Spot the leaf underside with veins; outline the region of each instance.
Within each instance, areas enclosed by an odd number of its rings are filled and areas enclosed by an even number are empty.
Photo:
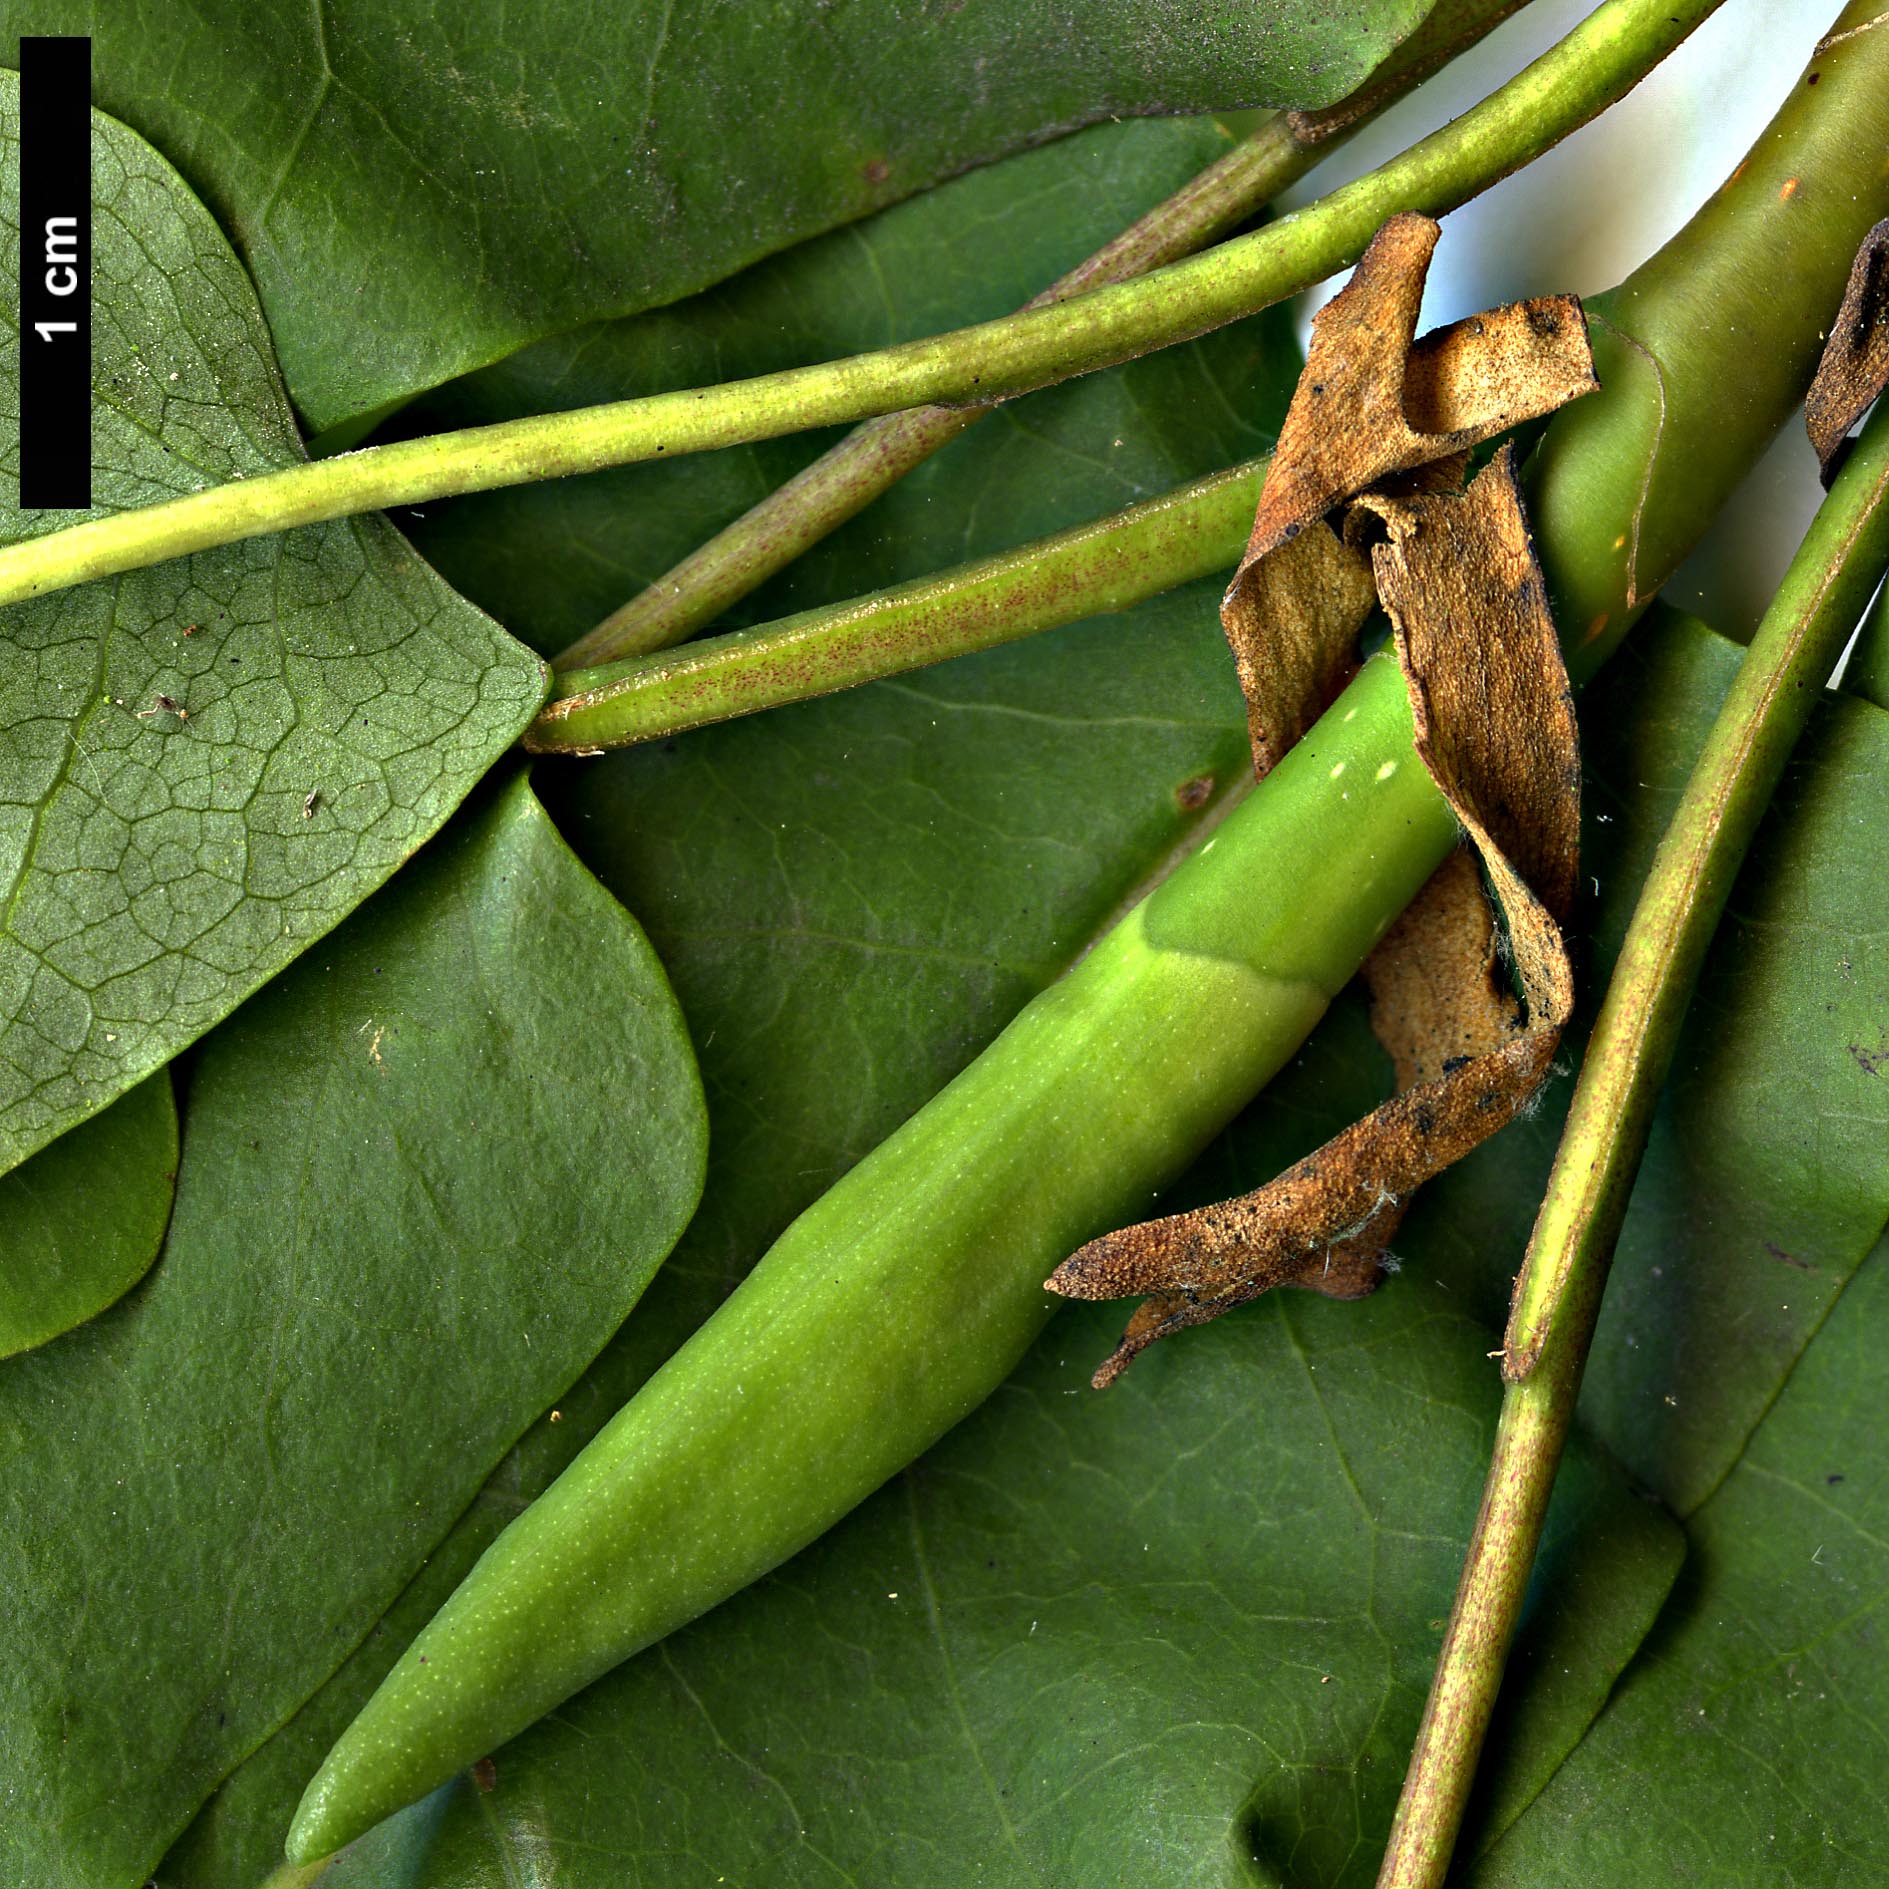
[[[85,1325],[0,1368],[0,1779],[0,1882],[50,1889],[138,1889],[202,1800],[366,1639],[496,1464],[621,1324],[696,1205],[706,1124],[687,1032],[661,967],[641,930],[570,854],[521,777],[478,796],[413,867],[204,1043],[191,1062],[176,1213],[163,1255],[143,1286]],[[287,1806],[264,1844],[279,1854]]]
[[[370,517],[249,541],[53,595],[0,612],[0,1172],[158,1068],[331,927],[426,840],[530,718],[546,686],[541,665],[488,618],[449,590],[384,522]],[[301,456],[253,292],[225,240],[164,160],[123,126],[94,114],[94,497],[101,512],[141,505],[291,463]],[[0,73],[0,140],[8,146],[0,216],[0,276],[18,263],[18,79]],[[16,447],[0,484],[0,540],[39,535],[81,515],[18,510]],[[0,435],[14,436],[20,373],[17,329],[0,354]]]

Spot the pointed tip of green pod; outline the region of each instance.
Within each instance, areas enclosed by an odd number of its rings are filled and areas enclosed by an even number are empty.
[[[333,1853],[359,1832],[350,1833],[334,1818],[332,1805],[333,1754],[308,1787],[299,1803],[284,1845],[284,1853],[289,1863],[300,1866],[314,1863]]]
[[[390,1798],[386,1778],[404,1767],[385,1763],[386,1749],[380,1737],[362,1738],[362,1721],[358,1718],[327,1756],[299,1802],[284,1845],[287,1861],[298,1866],[313,1864],[334,1853],[404,1806],[407,1799],[397,1786]]]

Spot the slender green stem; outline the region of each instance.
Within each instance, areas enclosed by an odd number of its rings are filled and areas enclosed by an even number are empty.
[[[1719,0],[1605,0],[1572,33],[1490,98],[1392,162],[1295,215],[1144,277],[948,334],[838,361],[732,383],[481,427],[341,455],[92,521],[0,550],[0,604],[229,542],[348,514],[762,439],[931,402],[979,402],[1005,397],[1205,333],[1346,267],[1390,214],[1402,210],[1446,211],[1523,165],[1613,102],[1714,10]]]
[[[1119,610],[1196,578],[1233,568],[1246,542],[1268,460],[1261,459],[1217,473],[1142,504],[1019,548],[841,604],[814,609],[766,625],[560,678],[570,692],[549,703],[527,734],[524,745],[534,752],[594,753],[809,698],[1017,639],[1093,615]]]
[[[684,640],[858,512],[991,409],[931,405],[871,419],[596,625],[554,660],[559,672],[578,669],[667,648]],[[1185,257],[1231,231],[1305,173],[1321,156],[1523,5],[1526,0],[1446,0],[1357,93],[1322,111],[1276,113],[1202,173],[1032,300],[1031,308],[1058,302],[1111,282],[1125,281]]]
[[[1504,1361],[1505,1399],[1485,1494],[1379,1881],[1387,1889],[1429,1889],[1443,1882],[1522,1603],[1569,1427],[1611,1257],[1687,1004],[1740,863],[1838,654],[1889,560],[1889,406],[1878,411],[1814,521],[1757,634],[1696,765],[1641,895],[1589,1045],[1519,1286]]]
[[[975,407],[928,405],[872,418],[704,543],[555,657],[560,674],[674,646],[852,517],[945,445],[986,417],[993,405]],[[1309,168],[1318,151],[1295,138],[1289,114],[1269,120],[1214,165],[1026,306],[1043,307],[1109,282],[1127,280],[1185,256],[1232,228]]]

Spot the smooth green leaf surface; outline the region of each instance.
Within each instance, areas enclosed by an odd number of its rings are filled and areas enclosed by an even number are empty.
[[[1884,1723],[1889,1716],[1889,1670],[1882,1653],[1884,1605],[1889,1592],[1889,1452],[1881,1416],[1882,1351],[1889,1328],[1889,1247],[1879,1247],[1849,1285],[1730,1477],[1688,1523],[1693,1549],[1672,1605],[1597,1727],[1513,1831],[1470,1879],[1481,1889],[1697,1881],[1737,1888],[1871,1883],[1889,1874]]]
[[[1590,1365],[1584,1410],[1619,1454],[1684,1514],[1723,1479],[1794,1364],[1889,1221],[1889,937],[1883,926],[1883,887],[1889,883],[1889,713],[1858,701],[1828,700],[1805,734],[1734,891],[1681,1041],[1658,1132],[1659,1166],[1643,1170]]]
[[[563,1406],[559,1425],[538,1424],[440,1559],[446,1567],[311,1709],[221,1791],[174,1863],[193,1889],[262,1875],[309,1773],[392,1660],[506,1516],[535,1494],[749,1267],[787,1221],[957,1071],[1033,992],[1054,977],[1154,862],[1210,816],[1214,797],[1247,765],[1241,701],[1215,617],[1216,585],[1202,584],[1124,615],[907,681],[596,763],[540,765],[538,787],[564,801],[564,830],[633,902],[675,972],[711,1093],[713,1178],[694,1224],[624,1333]],[[1186,348],[1007,407],[810,559],[792,581],[837,587],[901,577],[1136,498],[1266,447],[1300,365],[1286,320],[1276,313]],[[725,301],[724,328],[758,349],[782,320],[819,321],[814,343],[837,352],[912,306],[944,323],[1013,300],[1185,178],[1222,144],[1211,127],[1137,124],[1103,129],[954,183],[815,248],[868,259],[869,297],[846,275],[829,297],[789,258],[650,326],[676,348]],[[626,566],[688,547],[711,505],[739,510],[774,471],[776,446],[664,466],[673,484],[607,476],[426,509],[424,547],[460,580],[490,576],[499,609],[536,597],[530,632],[554,640],[574,617],[571,593],[598,580],[558,527],[553,493],[595,507],[597,542],[619,544]],[[535,388],[530,360],[473,382],[469,398]],[[945,270],[961,241],[981,266]],[[748,370],[728,345],[719,371]]]
[[[481,613],[451,593],[383,521],[369,517],[234,545],[0,611],[0,1172],[155,1070],[336,923],[429,837],[528,719],[544,692],[542,667]],[[126,127],[94,114],[94,496],[101,511],[139,505],[290,462],[301,455],[253,293],[225,239],[164,160]],[[18,79],[0,73],[0,273],[11,279],[18,263]],[[17,446],[9,444],[0,494],[0,540],[51,531],[74,515],[17,510]],[[0,429],[12,440],[20,371],[16,331],[0,347]]]
[[[301,11],[216,0],[181,9],[161,0],[14,0],[0,11],[6,44],[22,33],[92,33],[96,99],[171,156],[231,233],[258,283],[294,401],[316,431],[376,410],[553,332],[675,301],[784,246],[859,217],[955,173],[1085,124],[1131,115],[1332,102],[1354,87],[1429,11],[1433,0],[1166,1],[1101,0],[1074,13],[1054,0],[875,1],[836,8],[783,0],[629,0],[605,8],[575,0],[513,8],[442,9],[418,0],[327,0]]]
[[[8,1780],[0,1878],[62,1889],[135,1889],[214,1785],[312,1693],[370,1630],[518,1435],[585,1365],[632,1305],[696,1204],[704,1154],[700,1090],[681,1017],[643,933],[567,851],[520,777],[468,810],[423,860],[203,1046],[191,1069],[176,1213],[163,1257],[144,1285],[101,1318],[0,1370],[0,1590],[9,1595],[0,1668],[0,1773]]]
[[[817,1751],[788,1753],[794,1799],[863,1880],[898,1879],[906,1861],[957,1881],[1001,1836],[1001,1802],[956,1787],[999,1726],[957,1718],[932,1618],[883,1599],[911,1593],[910,1503],[934,1502],[958,1653],[986,1671],[985,1715],[1018,1712],[1089,1778],[1091,1815],[1039,1813],[1023,1852],[1061,1881],[1063,1823],[1133,1829],[1117,1804],[1177,1796],[1170,1833],[1211,1831],[1208,1867],[1336,1880],[1367,1871],[1447,1601],[1495,1398],[1491,1329],[1423,1282],[1368,1309],[1289,1304],[1205,1336],[1217,1393],[1191,1380],[1188,1355],[1098,1401],[1082,1389],[1121,1308],[1055,1326],[1018,1390],[942,1451],[983,1450],[978,1475],[921,1468],[781,1578],[698,1628],[718,1725],[735,1708],[757,1747],[794,1722],[817,1669],[821,1738],[853,1774],[833,1809]],[[705,1209],[622,1338],[527,1439],[442,1558],[464,1565],[508,1503],[542,1486],[807,1201],[946,1080],[1200,822],[1247,764],[1241,705],[1217,622],[1213,584],[891,685],[544,774],[568,833],[649,921],[693,1020],[716,1127]],[[1005,410],[795,573],[799,596],[897,577],[1099,510],[1265,444],[1245,415],[1276,418],[1295,364],[1266,323]],[[600,1841],[602,1881],[626,1879],[615,1804],[678,1846],[640,1864],[653,1882],[691,1870],[724,1832],[736,1874],[821,1868],[794,1832],[759,1749],[735,1782],[659,1650],[583,1701],[584,1760],[529,1739],[499,1758],[500,1792],[452,1814],[523,1832],[496,1871],[547,1856],[578,1871]],[[1525,1803],[1591,1718],[1661,1602],[1678,1556],[1676,1533],[1591,1453],[1571,1493],[1524,1664],[1539,1680],[1518,1708],[1502,1805]],[[764,477],[747,453],[652,479],[587,481],[585,552],[529,567],[532,545],[571,544],[538,494],[429,510],[419,529],[456,577],[551,641],[592,607],[592,547],[636,570]],[[940,265],[956,215],[977,232],[987,275],[1058,266],[1039,246],[1084,238],[1048,215],[998,219],[995,180],[971,177],[833,242],[879,265],[875,299],[854,297],[845,253],[831,304],[788,257],[667,323],[665,347],[706,330],[732,373],[781,321],[822,322],[839,345],[921,297],[960,292]],[[348,1705],[327,1698],[223,1791],[159,1879],[198,1889],[269,1853],[246,1834],[279,1822]],[[1381,1064],[1350,1010],[1263,1103],[1230,1185],[1251,1184],[1381,1094]],[[1038,190],[1075,210],[1099,154],[1138,150],[1164,165],[1184,126],[1103,131],[1007,166],[1026,206]],[[1326,1576],[1355,1588],[1379,1552],[1399,1626],[1352,1650],[1346,1693],[1295,1667],[1340,1615]],[[1038,1590],[1008,1544],[993,1580],[989,1531],[1024,1527],[1042,1509],[1028,1557],[1062,1572],[1067,1643],[1013,1613]],[[1343,1431],[1325,1428],[1289,1336],[1307,1329],[1354,1378]],[[535,351],[555,386],[613,346],[650,345],[627,329]],[[1437,1434],[1370,1414],[1400,1378],[1441,1400]],[[1096,1755],[1115,1704],[1175,1731]],[[1218,1568],[1219,1594],[1143,1572],[1157,1551]],[[1020,1635],[1061,1675],[1037,1703],[1010,1643]],[[452,398],[526,398],[527,360]],[[1148,1627],[1171,1611],[1216,1633],[1211,1654]],[[387,1623],[391,1640],[423,1619],[432,1569]],[[1338,1515],[1330,1561],[1314,1531],[1275,1520],[1316,1510]],[[1130,1504],[1151,1481],[1166,1525],[1135,1533]],[[1265,1403],[1287,1369],[1289,1449]],[[1175,1398],[1203,1413],[1190,1443],[1168,1427]],[[1027,1503],[1003,1483],[1011,1450],[1033,1478]],[[337,1682],[367,1691],[394,1648]],[[1078,1676],[1107,1658],[1106,1707]],[[1090,1553],[1109,1557],[1091,1588],[1071,1572]],[[861,1755],[891,1744],[900,1762],[866,1774]],[[864,1542],[889,1567],[849,1579]],[[859,1657],[897,1678],[856,1686]]]
[[[1347,1866],[1368,1880],[1389,1802],[1370,1793],[1402,1760],[1401,1694],[1384,1692],[1396,1750],[1321,1747],[1260,1675],[1298,1621],[1273,1619],[1234,1650],[1226,1621],[1191,1619],[1169,1585],[1150,1596],[1133,1578],[1134,1524],[1181,1482],[1199,1507],[1141,1531],[1146,1545],[1224,1541],[1223,1464],[1286,1425],[1273,1396],[1227,1392],[1211,1401],[1210,1444],[1190,1454],[1165,1428],[1221,1352],[1182,1362],[1187,1343],[1233,1344],[1244,1319],[1174,1342],[1161,1379],[1131,1377],[1109,1400],[1056,1399],[1106,1347],[1114,1321],[1098,1311],[1060,1320],[1016,1385],[907,1478],[780,1577],[616,1676],[498,1757],[496,1791],[469,1786],[411,1821],[400,1862],[362,1880],[461,1889],[548,1858],[571,1881],[657,1881],[679,1866],[748,1881],[949,1880],[972,1859],[1004,1858],[1015,1881],[1103,1880],[1115,1860],[1080,1848],[1105,1828],[1143,1880],[1344,1880]],[[1792,778],[1788,808],[1746,874],[1711,975],[1739,1018],[1703,1017],[1700,1041],[1760,1042],[1773,1082],[1828,1082],[1818,1059],[1835,1011],[1806,1018],[1803,990],[1836,923],[1867,933],[1856,915],[1803,904],[1805,885],[1841,883],[1881,771],[1849,766],[1830,729],[1875,731],[1876,711],[1833,704]],[[1562,1493],[1556,1529],[1596,1558],[1575,1572],[1549,1552],[1533,1631],[1519,1650],[1470,1853],[1512,1825],[1574,1747],[1661,1599],[1659,1539],[1614,1551]],[[1618,885],[1585,915],[1603,959],[1737,652],[1693,623],[1666,617],[1587,699],[1591,863]],[[1721,1424],[1772,1395],[1814,1322],[1786,1345],[1733,1343],[1762,1309],[1754,1291],[1715,1307],[1710,1267],[1727,1223],[1707,1224],[1689,1247],[1640,1200],[1631,1239],[1665,1267],[1690,1262],[1703,1309],[1724,1322],[1671,1377],[1666,1359],[1635,1379],[1635,1346],[1612,1362],[1629,1398],[1718,1397]],[[1250,1184],[1376,1093],[1375,1059],[1355,1006],[1344,1007],[1188,1187],[1193,1196]],[[1465,1253],[1493,1274],[1522,1250],[1490,1236],[1488,1177],[1471,1186],[1453,1175],[1436,1184],[1400,1245],[1406,1268],[1367,1309],[1281,1304],[1256,1314],[1295,1332],[1304,1364],[1329,1362],[1305,1334],[1402,1301],[1455,1317],[1480,1282]],[[1102,1570],[1076,1603],[1051,1580],[1022,1588],[1027,1603],[1093,1613],[1023,1661],[1015,1596],[977,1567],[1005,1552],[1055,1571],[1062,1531],[1086,1542],[1077,1566]],[[1387,1385],[1349,1409],[1334,1400],[1326,1443],[1366,1485],[1383,1438],[1363,1416],[1436,1367],[1435,1350],[1373,1329]],[[1203,1719],[1264,1744],[1236,1820],[1227,1769],[1187,1744]],[[1299,1437],[1287,1455],[1320,1518],[1347,1513],[1345,1484],[1319,1485],[1318,1451]],[[1736,1213],[1803,1212],[1803,1198],[1762,1168],[1727,1205]],[[883,1598],[919,1576],[914,1540],[924,1542],[937,1608],[897,1628]],[[1829,1194],[1866,1214],[1867,1173],[1830,1165]],[[1568,1880],[1646,1880],[1664,1855],[1652,1837],[1615,1876],[1575,1873]],[[1275,1749],[1297,1737],[1316,1783],[1296,1797]],[[1013,1494],[1006,1475],[1027,1476],[1041,1451],[1062,1471]],[[1311,1569],[1329,1540],[1294,1534],[1295,1567]],[[1238,1558],[1243,1579],[1263,1581],[1266,1555],[1248,1540]],[[1212,1652],[1184,1662],[1152,1620]],[[1398,1426],[1413,1452],[1431,1438],[1434,1415]],[[1443,1556],[1431,1618],[1440,1623],[1455,1567]],[[1090,1420],[1109,1425],[1109,1448],[1081,1457]],[[1754,962],[1744,935],[1759,928],[1782,946]],[[1233,1481],[1241,1493],[1279,1485],[1255,1465]],[[1118,1399],[1143,1398],[1139,1420],[1117,1432]],[[1121,1490],[1088,1492],[1125,1460],[1133,1467]],[[1344,1592],[1345,1578],[1322,1566],[1308,1591]],[[1579,1806],[1583,1820],[1607,1814],[1598,1791]],[[1062,1523],[1050,1482],[1073,1484]],[[1505,1212],[1532,1208],[1519,1178]],[[1257,1403],[1267,1415],[1255,1434],[1241,1420]],[[1684,1805],[1640,1784],[1641,1800]],[[1629,1505],[1651,1531],[1658,1511]]]
[[[142,1277],[158,1254],[170,1213],[178,1161],[178,1124],[169,1076],[160,1071],[77,1129],[0,1178],[0,1358],[45,1342],[111,1304]]]
[[[1293,1294],[1199,1335],[1104,1397],[1087,1389],[1088,1370],[1113,1339],[1115,1307],[1060,1318],[1016,1378],[939,1448],[788,1568],[598,1685],[495,1757],[495,1789],[462,1786],[409,1883],[435,1889],[503,1881],[536,1866],[575,1888],[724,1878],[748,1884],[1289,1884],[1368,1883],[1424,1692],[1444,1604],[1476,1504],[1498,1389],[1486,1360],[1488,1334],[1431,1286],[1344,1307]],[[1624,1549],[1659,1596],[1678,1558],[1672,1527],[1590,1458],[1571,1477],[1576,1533]]]
[[[1582,1414],[1613,1451],[1682,1515],[1697,1507],[1728,1471],[1835,1298],[1889,1220],[1889,979],[1880,890],[1889,879],[1889,715],[1861,701],[1831,699],[1814,719],[1741,874],[1694,999],[1636,1186],[1586,1375]],[[1690,618],[1656,612],[1583,696],[1586,896],[1575,927],[1587,942],[1580,970],[1591,1014],[1666,821],[1743,652]],[[1576,1032],[1541,1109],[1425,1189],[1398,1242],[1495,1320],[1503,1314],[1560,1131],[1582,1033]]]

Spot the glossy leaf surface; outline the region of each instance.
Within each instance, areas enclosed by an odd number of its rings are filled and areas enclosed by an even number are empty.
[[[661,969],[636,925],[567,851],[520,777],[473,806],[423,861],[204,1044],[191,1069],[176,1213],[163,1256],[142,1287],[98,1319],[0,1370],[0,1584],[9,1596],[0,1669],[0,1762],[11,1796],[0,1838],[0,1877],[73,1889],[140,1884],[203,1797],[345,1660],[473,1497],[489,1470],[618,1326],[696,1205],[704,1151],[699,1087],[683,1026]]]

